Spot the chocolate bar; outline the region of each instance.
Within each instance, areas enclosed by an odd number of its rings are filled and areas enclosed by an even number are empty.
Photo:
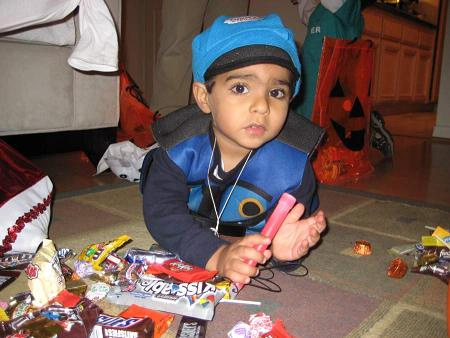
[[[22,252],[24,253],[17,253],[13,254],[5,255],[2,257],[0,257],[0,270],[3,269],[22,269],[26,267],[31,261],[34,255],[35,254],[28,253]]]
[[[20,275],[20,271],[16,271],[12,270],[14,271],[0,271],[0,290],[2,289],[12,282]]]
[[[180,322],[176,337],[177,338],[206,338],[206,329],[207,323],[206,321],[186,316],[183,316]]]
[[[153,323],[152,319],[147,317],[143,318],[138,318],[134,317],[130,318],[125,318],[117,316],[111,316],[103,314],[98,317],[97,322],[90,334],[89,338],[98,338],[121,337],[127,337],[140,338],[153,337]]]

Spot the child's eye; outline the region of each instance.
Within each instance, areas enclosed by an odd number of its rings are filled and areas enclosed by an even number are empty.
[[[274,89],[269,92],[270,94],[270,96],[277,98],[282,98],[286,96],[285,90],[281,89]]]
[[[240,84],[238,84],[234,86],[230,89],[235,93],[240,94],[244,94],[248,92],[248,88],[244,85]]]

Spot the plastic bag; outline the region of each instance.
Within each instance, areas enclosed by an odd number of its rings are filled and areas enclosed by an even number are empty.
[[[150,146],[155,142],[150,126],[156,120],[156,114],[149,109],[141,95],[140,91],[138,87],[129,76],[123,67],[121,67],[120,72],[120,128],[133,143],[137,146],[143,148]]]
[[[98,174],[110,168],[113,173],[117,176],[132,182],[139,182],[140,178],[140,171],[145,156],[150,150],[160,146],[155,142],[151,147],[144,149],[138,147],[130,141],[123,141],[117,143],[111,144],[107,149],[105,153],[100,160],[97,166],[97,174]]]

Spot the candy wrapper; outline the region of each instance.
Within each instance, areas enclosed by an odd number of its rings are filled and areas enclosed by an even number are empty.
[[[112,316],[105,314],[101,314],[98,318],[96,323],[89,337],[90,338],[124,337],[143,338],[153,337],[153,329],[154,327],[152,319],[147,317],[143,318],[134,317],[126,318],[118,316]]]
[[[34,255],[35,254],[23,252],[22,253],[18,253],[5,255],[2,257],[0,257],[0,270],[5,269],[23,269],[31,262]]]
[[[387,275],[392,278],[403,278],[407,272],[408,268],[406,262],[399,257],[398,257],[391,261],[391,262],[387,270]]]
[[[277,319],[273,325],[271,330],[267,333],[261,335],[261,338],[293,338],[286,330],[282,321],[278,319]]]
[[[241,321],[236,324],[228,333],[228,338],[294,338],[286,330],[282,321],[278,319],[273,323],[270,317],[264,313],[257,313],[250,316],[248,324]]]
[[[187,337],[198,338],[206,338],[206,332],[207,322],[204,320],[183,316],[180,322],[176,337],[177,338],[183,338]]]
[[[52,240],[44,239],[41,247],[35,255],[31,263],[27,267],[25,271],[28,278],[28,285],[34,298],[33,304],[37,307],[40,307],[45,305],[60,292],[65,289],[65,281],[61,269],[57,253]]]
[[[143,318],[147,317],[153,320],[154,327],[153,334],[153,338],[160,338],[167,330],[173,321],[174,319],[174,315],[167,313],[160,312],[156,311],[146,308],[135,305],[132,305],[118,315],[124,318],[130,318],[134,317]]]
[[[186,282],[198,282],[211,280],[218,273],[215,271],[210,271],[183,261],[168,251],[156,244],[153,244],[149,250],[145,250],[133,248],[128,250],[125,256],[126,260],[131,263],[132,269],[144,270],[148,274],[156,275],[161,274],[165,274],[174,278],[179,281]],[[145,269],[141,267],[145,265]],[[131,273],[130,269],[128,273]]]
[[[45,338],[50,337],[67,338],[71,337],[84,338],[88,338],[88,332],[90,332],[102,310],[84,298],[74,307],[65,307],[58,305],[50,305],[37,310],[28,312],[11,320],[4,322],[0,322],[0,337],[4,337],[14,334],[18,337],[24,337]]]
[[[176,258],[176,255],[164,249],[157,244],[152,244],[149,250],[147,250],[136,248],[132,248],[128,250],[125,255],[125,259],[130,263],[136,263],[149,265],[152,264],[161,264],[170,259]]]
[[[2,289],[12,282],[20,275],[20,271],[0,271],[0,290]]]
[[[27,309],[32,309],[31,302],[32,304],[33,297],[30,291],[26,292],[23,292],[10,297],[9,302],[5,311],[10,318],[14,318],[23,314],[27,312],[29,310]]]
[[[215,306],[222,298],[234,298],[238,291],[235,285],[229,281],[219,277],[212,279],[217,274],[182,261],[169,252],[158,246],[152,246],[150,250],[130,249],[125,256],[128,262],[133,262],[120,272],[116,285],[109,292],[107,298],[110,302],[125,305],[137,304],[157,310],[190,316],[195,318],[209,320],[213,317]]]
[[[211,280],[217,273],[216,271],[209,271],[193,265],[183,261],[177,258],[173,258],[158,264],[152,264],[148,266],[147,272],[151,274],[156,275],[162,273],[166,274],[180,281],[185,282],[198,282]]]
[[[448,248],[450,249],[450,232],[443,228],[439,226],[438,225],[432,235],[434,237]]]
[[[103,270],[108,271],[117,271],[123,269],[126,261],[113,252],[114,251],[119,248],[131,239],[128,235],[122,235],[114,240],[100,243],[92,244],[85,248],[80,254],[78,258],[79,260],[87,262],[91,265],[94,270],[101,271]]]
[[[450,250],[445,246],[436,246],[426,247],[422,245],[416,245],[416,250],[414,263],[412,269],[411,267],[411,272],[426,274],[429,274],[438,277],[446,283],[448,283],[450,279]]]
[[[219,281],[203,282],[179,282],[172,280],[167,280],[150,275],[148,276],[142,276],[135,282],[134,287],[129,289],[129,291],[122,291],[119,286],[113,287],[108,294],[107,298],[111,303],[125,305],[130,305],[134,304],[150,308],[159,311],[169,312],[182,315],[186,315],[200,319],[211,320],[214,314],[215,305],[227,294],[236,294],[229,291],[232,286],[231,282],[228,282],[228,289],[225,285],[223,280]],[[216,284],[221,283],[221,287],[217,287]]]

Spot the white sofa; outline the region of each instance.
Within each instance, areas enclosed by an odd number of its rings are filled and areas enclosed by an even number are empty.
[[[74,49],[73,45],[62,46],[11,39],[8,33],[2,33],[0,37],[0,72],[2,79],[0,83],[0,137],[14,135],[50,133],[65,131],[79,131],[93,130],[88,135],[98,140],[83,142],[89,146],[99,146],[97,157],[106,149],[108,143],[114,141],[111,137],[112,133],[101,133],[96,131],[117,127],[119,119],[119,81],[118,72],[81,71],[69,66],[68,60]],[[104,0],[116,24],[117,32],[120,32],[121,9],[121,0]],[[79,22],[79,9],[68,16],[75,16],[75,23]],[[80,37],[79,26],[77,25],[76,40]],[[99,139],[106,144],[97,145]],[[27,31],[25,28],[12,33]],[[104,140],[106,134],[108,139]]]

